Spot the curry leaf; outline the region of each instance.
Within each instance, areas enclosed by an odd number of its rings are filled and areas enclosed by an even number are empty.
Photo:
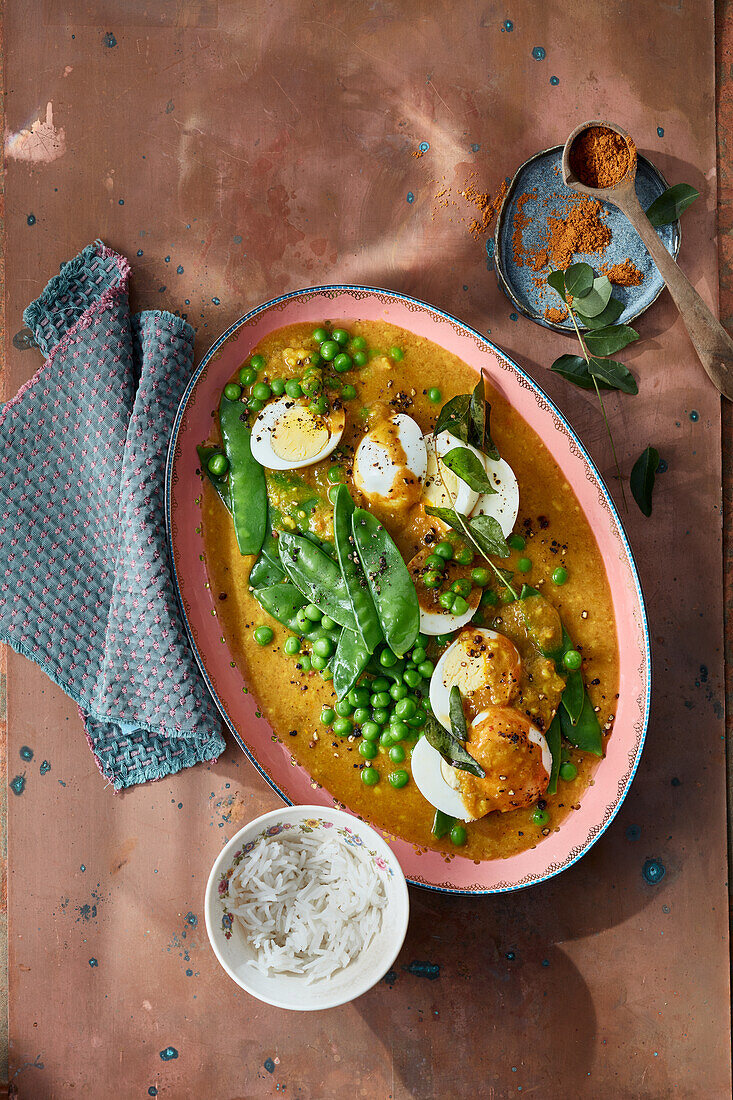
[[[609,387],[630,394],[638,394],[638,386],[634,377],[624,364],[615,360],[592,356],[588,364],[589,374],[601,380]]]
[[[583,316],[583,320],[587,328],[592,330],[606,327],[613,324],[621,315],[624,309],[624,303],[617,298],[611,297],[605,309],[599,314],[594,317]]]
[[[459,479],[463,481],[473,490],[480,493],[496,493],[495,489],[487,475],[484,466],[475,454],[467,448],[456,447],[443,456],[442,461]]]
[[[468,443],[468,415],[471,398],[469,395],[458,395],[443,405],[437,418],[433,433],[434,437],[444,431],[448,431],[464,443]]]
[[[460,741],[465,742],[468,740],[468,732],[467,727],[460,690],[458,686],[454,684],[451,688],[449,698],[449,712],[452,732]]]
[[[635,500],[641,511],[648,518],[652,512],[652,497],[655,481],[655,476],[658,469],[660,460],[658,451],[649,445],[635,462],[630,477],[630,486]]]
[[[498,449],[491,436],[490,425],[491,404],[486,401],[484,385],[483,370],[471,396],[469,406],[469,429],[467,441],[493,459],[497,461],[500,457]]]
[[[424,730],[425,736],[431,746],[437,750],[446,762],[457,768],[480,778],[485,778],[485,772],[481,766],[467,751],[459,739],[452,733],[447,730],[431,715],[427,720]]]
[[[699,196],[699,192],[692,186],[681,182],[669,188],[653,201],[646,211],[647,217],[652,225],[656,228],[669,224],[677,220],[681,215]]]
[[[586,346],[591,354],[601,356],[613,355],[639,338],[637,332],[631,327],[624,325],[612,325],[586,333],[584,338]]]
[[[581,262],[569,266],[564,274],[565,293],[575,299],[585,299],[594,287],[594,275],[593,268],[587,263]]]
[[[579,303],[573,302],[573,310],[582,318],[598,316],[605,309],[610,299],[612,287],[610,281],[606,275],[594,279],[593,286],[589,293],[582,297]]]
[[[454,530],[465,536],[466,527],[482,554],[489,556],[508,557],[511,551],[506,542],[500,525],[494,517],[481,515],[471,519],[461,516],[453,509],[426,506],[425,510],[428,515],[435,516],[440,519]]]

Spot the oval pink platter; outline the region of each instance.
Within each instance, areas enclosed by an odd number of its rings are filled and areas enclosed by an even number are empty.
[[[579,809],[537,847],[507,859],[477,863],[464,857],[418,850],[411,844],[385,834],[411,883],[454,893],[491,893],[511,890],[541,882],[572,865],[598,839],[618,811],[638,765],[648,721],[651,670],[648,628],[638,575],[621,521],[599,474],[571,427],[541,389],[500,349],[457,319],[419,300],[387,290],[349,285],[336,285],[301,290],[263,304],[228,329],[207,352],[183,396],[172,432],[166,474],[166,521],[176,586],[190,640],[207,685],[233,735],[265,779],[288,803],[336,805],[326,789],[315,785],[305,769],[294,764],[290,753],[261,716],[254,695],[243,693],[242,675],[233,665],[206,575],[201,518],[201,486],[196,445],[209,436],[212,409],[217,407],[222,387],[265,334],[291,323],[360,320],[388,321],[444,347],[478,371],[482,370],[542,439],[573,488],[595,534],[609,578],[619,631],[620,691],[613,732],[604,758],[597,767],[594,785],[585,791]]]

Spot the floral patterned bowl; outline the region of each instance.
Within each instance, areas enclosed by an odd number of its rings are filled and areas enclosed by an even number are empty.
[[[320,1010],[335,1007],[359,997],[379,981],[391,967],[404,941],[409,918],[409,901],[406,880],[395,855],[379,834],[361,820],[340,810],[311,805],[277,810],[254,819],[230,840],[216,859],[208,880],[205,897],[205,917],[208,936],[215,954],[224,969],[239,986],[260,1000],[276,1007],[302,1011]],[[294,835],[322,835],[324,839],[338,835],[346,846],[361,849],[382,878],[387,898],[380,931],[367,948],[347,966],[330,977],[308,983],[302,976],[282,974],[265,975],[248,963],[254,953],[240,924],[228,909],[230,876],[248,857],[257,844],[284,832]]]

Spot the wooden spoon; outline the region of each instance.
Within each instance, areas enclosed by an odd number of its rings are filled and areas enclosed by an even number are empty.
[[[702,365],[718,390],[729,400],[733,400],[733,340],[691,284],[667,250],[639,203],[635,188],[637,161],[635,144],[623,128],[604,120],[585,122],[572,131],[563,148],[562,171],[564,183],[574,191],[611,203],[623,212],[638,233],[657,267],[680,313]],[[627,144],[631,155],[627,174],[613,187],[595,188],[584,185],[575,175],[570,165],[570,150],[575,140],[582,132],[591,127],[605,127],[619,134]]]

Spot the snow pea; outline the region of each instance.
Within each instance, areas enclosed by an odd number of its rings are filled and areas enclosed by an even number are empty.
[[[365,647],[371,654],[382,639],[382,632],[379,620],[355,546],[352,531],[352,517],[355,510],[353,502],[346,485],[340,484],[335,495],[333,519],[335,543],[342,576],[348,592],[358,631]]]
[[[216,477],[211,472],[208,468],[208,462],[212,455],[218,452],[218,448],[213,446],[197,445],[197,452],[201,467],[201,471],[208,479],[222,502],[231,514],[231,505],[229,497],[229,482]]]
[[[563,737],[578,749],[599,756],[603,756],[603,746],[601,730],[596,714],[586,690],[583,696],[582,709],[577,722],[573,723],[568,712],[564,707],[560,707],[560,716],[562,733]]]
[[[279,622],[295,633],[301,633],[296,617],[299,610],[304,607],[307,601],[293,584],[287,583],[279,583],[255,590],[253,594],[265,611]]]
[[[440,810],[436,810],[432,827],[432,833],[436,838],[440,839],[448,834],[456,823],[458,819],[446,814]]]
[[[281,563],[291,580],[306,598],[342,626],[355,631],[356,625],[347,590],[338,565],[329,555],[304,536],[284,531],[279,537],[278,544]]]
[[[229,477],[231,508],[235,531],[240,551],[243,555],[259,553],[266,533],[267,515],[267,493],[264,469],[252,456],[250,444],[251,430],[248,424],[245,406],[239,401],[230,401],[222,395],[219,411],[220,426],[225,452],[230,464]]]
[[[254,588],[266,587],[281,582],[285,579],[285,573],[281,566],[278,549],[278,540],[273,536],[270,521],[268,519],[267,531],[260,554],[249,573],[249,583]]]
[[[400,552],[386,529],[374,516],[362,509],[357,509],[352,517],[352,531],[360,561],[363,567],[386,641],[395,654],[402,656],[414,645],[420,628],[420,610],[417,594],[409,572]]]
[[[356,631],[344,628],[341,632],[333,662],[333,688],[340,701],[354,686],[364,671],[369,661],[370,655],[360,636]]]
[[[561,737],[562,735],[560,715],[558,711],[555,715],[549,727],[545,732],[545,737],[552,756],[552,765],[549,783],[547,789],[547,794],[555,794],[557,790],[557,783],[561,761]]]

